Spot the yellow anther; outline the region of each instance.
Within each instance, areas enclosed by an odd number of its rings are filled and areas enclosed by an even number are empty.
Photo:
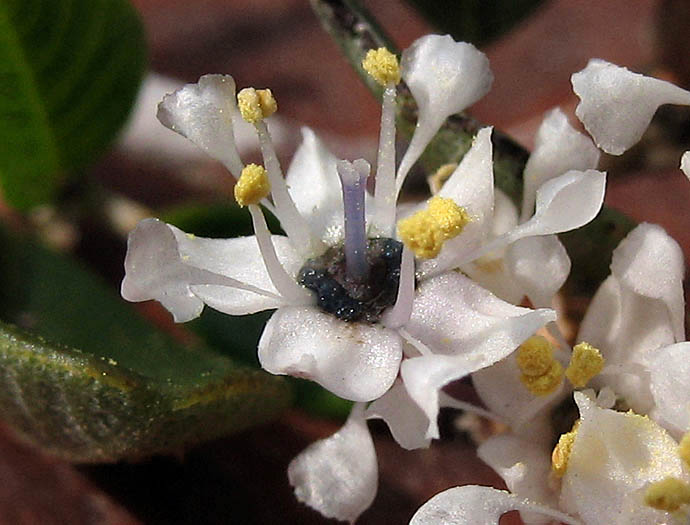
[[[545,374],[549,369],[554,360],[553,355],[553,349],[551,344],[544,336],[535,335],[524,341],[518,349],[516,358],[519,367],[522,373],[529,376],[539,376]]]
[[[238,106],[243,119],[250,123],[255,123],[260,121],[276,112],[277,108],[277,103],[270,90],[271,89],[263,89],[257,90],[251,87],[242,89],[237,96]]]
[[[536,396],[544,396],[549,394],[556,390],[561,383],[563,379],[564,370],[562,365],[556,360],[554,360],[546,373],[540,376],[529,376],[522,374],[521,379],[522,383],[527,387],[530,392]]]
[[[376,50],[370,49],[361,63],[366,72],[380,84],[385,86],[391,83],[396,84],[400,82],[401,76],[400,69],[397,57],[385,48],[382,47]]]
[[[582,342],[574,347],[570,362],[565,372],[566,376],[575,388],[583,388],[591,379],[602,371],[604,364],[604,359],[598,349],[585,342]]]
[[[437,256],[445,242],[460,234],[465,225],[472,220],[464,208],[457,205],[451,198],[432,197],[428,202],[427,210],[422,210],[398,222],[398,236],[408,248],[412,250],[418,258],[432,258]]]
[[[454,163],[448,163],[450,164],[445,164],[439,167],[433,175],[427,177],[427,182],[433,195],[437,194],[441,189],[446,180],[450,177],[457,167],[458,165]]]
[[[552,469],[555,475],[560,478],[564,475],[567,469],[568,463],[581,421],[578,418],[575,422],[570,432],[565,433],[560,436],[559,440],[552,453]]]
[[[690,504],[690,485],[683,481],[673,477],[669,477],[651,484],[647,488],[644,498],[645,504],[655,509],[673,512],[677,511],[682,505]]]
[[[234,188],[234,195],[238,204],[243,207],[250,204],[258,204],[270,191],[270,185],[266,170],[262,166],[254,164],[248,164],[242,171],[241,175]]]
[[[520,380],[530,392],[536,396],[546,395],[554,391],[561,383],[564,372],[562,365],[553,356],[553,349],[548,340],[541,336],[532,336],[519,347],[516,357],[517,363],[522,373]]]
[[[681,458],[685,463],[688,468],[690,468],[690,431],[683,436],[680,442],[678,451]]]

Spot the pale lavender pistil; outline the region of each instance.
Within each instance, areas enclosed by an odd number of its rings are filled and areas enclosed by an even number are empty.
[[[343,195],[345,240],[344,244],[346,271],[347,277],[357,282],[366,282],[370,270],[367,260],[367,243],[365,213],[365,191],[367,178],[371,167],[364,159],[358,159],[351,163],[342,159],[337,164],[337,169],[341,182]]]

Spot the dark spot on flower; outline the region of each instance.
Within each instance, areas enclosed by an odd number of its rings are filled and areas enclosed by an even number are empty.
[[[329,248],[323,255],[307,260],[298,275],[298,282],[316,293],[318,306],[323,310],[334,315],[339,319],[350,322],[358,321],[372,323],[377,322],[385,309],[395,304],[398,291],[402,250],[402,243],[390,238],[368,239],[367,260],[370,268],[368,281],[360,282],[349,279],[346,274],[344,249],[342,245]]]

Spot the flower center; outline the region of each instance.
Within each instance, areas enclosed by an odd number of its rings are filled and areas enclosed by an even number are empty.
[[[296,278],[300,284],[314,291],[317,296],[317,305],[323,310],[344,321],[354,322],[358,321],[372,323],[379,321],[384,310],[395,304],[399,287],[401,259],[403,246],[401,242],[388,238],[376,238],[367,240],[366,257],[368,268],[367,278],[363,280],[348,275],[346,264],[346,251],[344,245],[335,246],[328,249],[323,255],[307,260]]]

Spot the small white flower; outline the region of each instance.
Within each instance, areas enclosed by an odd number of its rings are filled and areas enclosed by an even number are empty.
[[[582,419],[575,443],[586,441],[604,465],[594,473],[592,456],[572,455],[559,492],[550,481],[550,465],[552,432],[548,410],[554,409],[572,387],[565,380],[550,395],[534,397],[520,380],[520,371],[514,357],[510,356],[499,363],[474,374],[473,379],[480,396],[489,409],[513,424],[513,433],[491,438],[479,447],[479,456],[500,474],[513,493],[568,511],[588,524],[609,523],[632,523],[633,513],[640,523],[654,522],[659,512],[642,504],[638,491],[645,484],[669,477],[685,479],[678,455],[676,439],[690,429],[690,342],[684,342],[684,306],[682,284],[684,265],[681,247],[658,226],[642,223],[626,237],[613,253],[610,275],[597,292],[583,320],[576,340],[586,341],[600,350],[606,365],[589,383],[600,391],[595,405],[585,396],[576,393]],[[652,420],[638,416],[627,420],[623,414],[604,409],[614,406],[617,397],[639,414],[648,415]],[[653,474],[640,470],[641,460],[633,455],[650,458],[649,464],[666,470]],[[601,509],[625,508],[624,518],[617,521]],[[527,523],[545,523],[544,518],[522,516]],[[635,436],[624,429],[633,424],[642,426]],[[634,474],[639,476],[613,487],[613,480],[621,481]],[[585,420],[585,412],[603,415],[592,420]],[[619,422],[621,427],[605,427],[604,421]],[[627,474],[612,472],[614,468],[626,469]],[[617,443],[623,443],[620,451],[613,450]],[[651,455],[664,453],[660,460]],[[584,444],[572,450],[585,450]]]
[[[494,191],[491,128],[480,129],[469,152],[426,209],[398,223],[400,241],[396,237],[396,196],[408,171],[445,119],[480,98],[488,90],[492,78],[486,57],[469,44],[455,43],[449,37],[425,36],[403,54],[402,73],[418,103],[420,116],[410,147],[395,175],[395,85],[400,76],[395,57],[384,50],[372,52],[363,65],[384,87],[381,131],[374,197],[364,191],[371,166],[364,160],[338,161],[309,129],[303,131],[303,140],[284,179],[265,120],[277,107],[270,90],[242,89],[235,102],[235,81],[227,75],[208,75],[165,98],[159,107],[159,120],[225,164],[238,181],[235,191],[239,203],[248,207],[254,226],[255,236],[223,240],[198,238],[152,218],[141,222],[129,237],[122,296],[131,301],[159,300],[180,323],[198,317],[205,305],[235,316],[276,308],[261,337],[257,356],[266,371],[311,379],[343,398],[359,402],[342,431],[304,451],[290,466],[290,478],[300,499],[325,515],[352,521],[370,504],[376,484],[375,461],[360,462],[359,452],[375,457],[363,418],[384,418],[397,441],[405,448],[421,448],[438,436],[436,417],[441,406],[465,407],[440,391],[446,384],[500,361],[543,325],[556,319],[549,308],[533,310],[506,303],[455,269],[470,267],[476,259],[531,241],[536,248],[517,250],[508,257],[527,294],[546,307],[555,291],[552,281],[563,279],[563,252],[553,234],[579,227],[597,215],[603,200],[605,174],[587,168],[597,160],[556,160],[557,153],[544,150],[532,163],[533,180],[544,183],[527,192],[537,208],[531,218],[505,229],[497,203],[508,200]],[[234,144],[233,124],[239,117],[255,125],[265,166],[243,165]],[[548,279],[531,276],[524,261],[549,257],[555,252],[558,276]],[[277,216],[287,236],[270,235],[259,202]],[[554,135],[572,138],[566,124],[554,122]]]
[[[566,449],[561,451],[558,461],[565,461],[565,472],[552,496],[541,497],[550,490],[544,478],[544,464],[549,458],[540,455],[531,442],[511,436],[498,437],[479,448],[483,457],[494,451],[493,466],[502,475],[513,494],[487,487],[467,486],[448,490],[434,497],[417,511],[410,524],[445,523],[456,525],[495,525],[502,514],[511,510],[519,510],[525,524],[561,522],[590,525],[617,525],[661,523],[687,523],[687,514],[683,504],[690,502],[690,476],[678,452],[678,444],[663,428],[644,416],[601,408],[586,395],[578,392],[574,396],[580,412],[580,423]],[[673,481],[671,489],[663,485],[668,479]],[[680,504],[671,500],[670,496],[677,496]]]

